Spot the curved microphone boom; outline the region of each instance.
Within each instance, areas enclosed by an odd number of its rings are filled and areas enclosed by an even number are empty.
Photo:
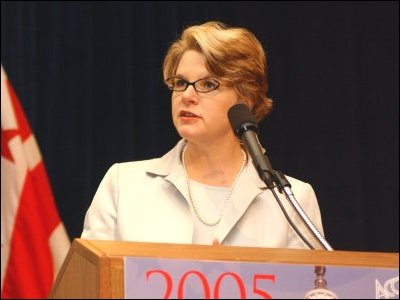
[[[260,177],[271,191],[281,208],[285,216],[292,227],[300,237],[311,249],[320,248],[327,250],[333,250],[329,244],[317,230],[296,200],[290,188],[291,186],[285,177],[281,172],[273,170],[268,158],[263,152],[262,147],[257,136],[257,126],[254,118],[247,105],[243,104],[236,104],[229,109],[228,113],[228,117],[231,124],[232,128],[236,135],[244,144],[253,161],[253,163]],[[287,199],[306,228],[311,234],[313,238],[318,244],[314,243],[314,246],[306,239],[288,215],[284,206],[281,202],[274,189],[275,183],[281,193],[283,191]]]

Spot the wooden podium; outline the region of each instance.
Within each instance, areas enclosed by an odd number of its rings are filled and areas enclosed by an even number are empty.
[[[399,253],[384,253],[306,250],[289,249],[255,248],[244,247],[188,245],[106,241],[75,239],[72,244],[68,254],[52,288],[49,298],[124,298],[124,257],[172,258],[177,259],[256,262],[261,263],[318,265],[376,267],[399,269]]]

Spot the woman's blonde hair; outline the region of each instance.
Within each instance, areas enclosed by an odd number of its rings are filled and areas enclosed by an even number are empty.
[[[229,28],[224,24],[219,22],[211,21],[201,25],[197,25],[186,28],[182,33],[180,38],[175,41],[170,47],[165,57],[163,67],[163,72],[164,80],[175,75],[180,60],[183,54],[188,50],[196,50],[205,55],[207,63],[206,67],[211,74],[218,77],[224,85],[232,86],[243,100],[249,100],[253,103],[252,112],[257,122],[261,121],[262,118],[269,113],[272,108],[272,100],[267,97],[266,59],[264,51],[262,46],[253,33],[243,28]]]

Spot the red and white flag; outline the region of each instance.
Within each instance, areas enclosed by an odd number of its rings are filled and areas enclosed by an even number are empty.
[[[70,246],[69,238],[59,216],[45,169],[37,143],[28,123],[18,99],[1,65],[1,298],[46,298],[50,292],[53,282]]]

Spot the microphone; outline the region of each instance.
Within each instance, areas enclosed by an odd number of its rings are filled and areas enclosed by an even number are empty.
[[[262,148],[257,135],[257,130],[258,128],[255,120],[247,105],[243,104],[237,104],[228,109],[228,118],[235,134],[244,144],[247,151],[250,155],[253,161],[253,163],[260,177],[266,184],[268,188],[272,189],[274,186],[274,175],[275,173],[272,168],[268,158],[263,152]]]
[[[244,144],[247,151],[253,160],[253,164],[258,172],[259,176],[270,190],[277,201],[286,218],[292,227],[303,241],[312,249],[318,249],[333,250],[332,248],[322,235],[317,230],[296,200],[291,190],[291,186],[282,172],[273,170],[266,154],[264,154],[257,135],[257,127],[256,122],[248,106],[244,104],[234,104],[228,111],[228,118],[235,134]],[[299,225],[303,225],[304,233],[308,233],[310,240],[306,238],[289,215],[284,205],[275,192],[274,187],[275,182],[279,191],[284,193],[300,221]]]

